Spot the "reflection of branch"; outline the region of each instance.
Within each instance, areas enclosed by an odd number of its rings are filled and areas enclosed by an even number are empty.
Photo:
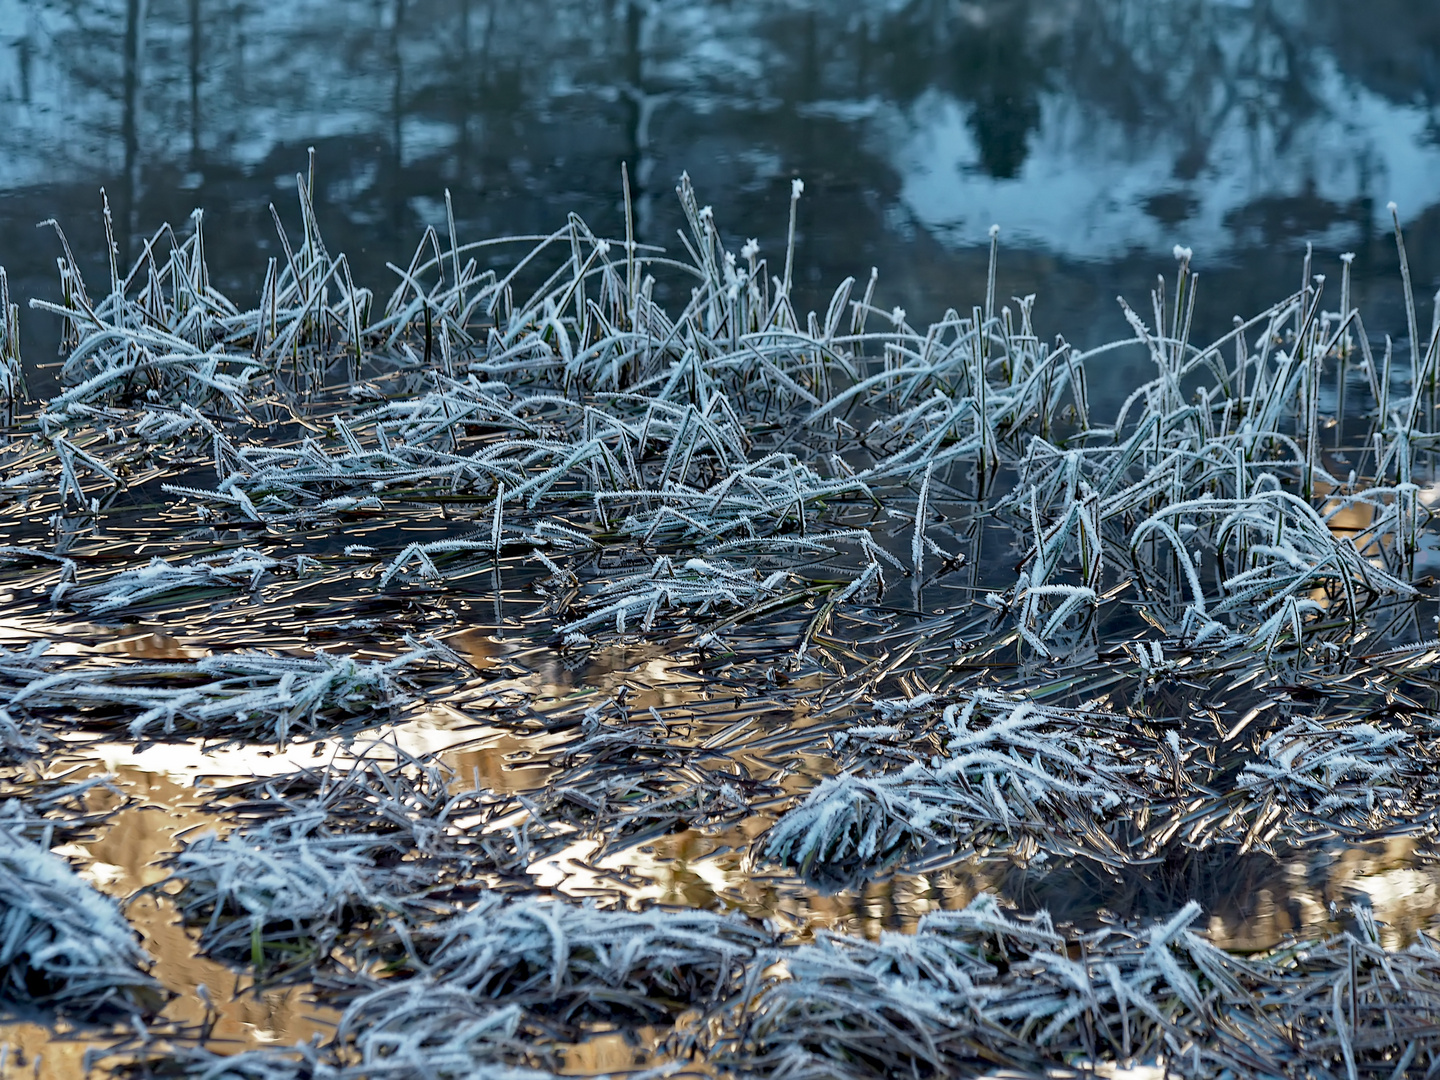
[[[397,146],[405,123],[428,119],[427,144],[436,129],[453,128],[448,144],[423,150],[472,173],[489,162],[548,160],[558,125],[578,129],[573,102],[598,124],[562,152],[629,160],[643,235],[651,185],[646,175],[672,135],[651,129],[650,116],[701,115],[679,138],[691,142],[700,129],[757,150],[830,154],[813,135],[822,115],[853,133],[879,105],[906,111],[925,94],[937,93],[960,102],[985,170],[995,177],[1017,176],[1032,148],[1046,101],[1078,109],[1082,128],[1101,120],[1137,146],[1148,140],[1179,147],[1175,173],[1182,181],[1204,169],[1222,132],[1264,136],[1264,145],[1285,147],[1326,106],[1319,80],[1346,25],[1337,15],[1302,18],[1270,0],[1239,7],[1194,0],[1074,0],[1062,17],[1041,0],[981,0],[957,15],[939,0],[863,1],[842,12],[817,0],[731,0],[721,16],[707,0],[634,1],[597,8],[580,0],[411,0],[345,9],[335,0],[297,0],[280,14],[233,1],[205,5],[202,42],[194,3],[157,6],[141,19],[150,38],[143,108],[123,76],[126,5],[143,0],[58,0],[47,8],[53,30],[40,49],[82,120],[110,145],[145,132],[148,159],[184,161],[200,144],[198,86],[234,107],[205,116],[207,146],[263,146],[288,138],[269,120],[285,115],[289,132],[315,132],[330,102],[343,102],[356,130]],[[882,155],[846,151],[837,166],[853,173],[887,167]],[[127,104],[119,123],[109,103]],[[479,144],[484,160],[466,166]]]
[[[1076,20],[1067,52],[1070,81],[1080,99],[1095,104],[1135,132],[1173,130],[1177,125],[1204,143],[1211,140],[1238,108],[1245,108],[1245,126],[1271,125],[1281,142],[1321,106],[1313,86],[1317,46],[1304,23],[1286,21],[1269,3],[1261,2],[1250,8],[1223,8],[1196,2],[1158,5],[1131,0],[1117,4],[1092,0]],[[1277,53],[1285,57],[1281,64],[1273,62]]]

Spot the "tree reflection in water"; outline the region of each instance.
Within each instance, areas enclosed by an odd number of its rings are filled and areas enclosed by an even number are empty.
[[[129,244],[173,211],[171,191],[185,187],[224,221],[222,245],[268,245],[260,212],[311,142],[321,147],[330,234],[376,275],[418,222],[436,218],[441,190],[451,187],[468,234],[547,230],[570,209],[603,228],[619,228],[618,166],[629,162],[642,239],[665,244],[676,226],[668,193],[682,168],[728,203],[726,220],[756,222],[778,240],[788,177],[808,179],[816,236],[802,235],[801,262],[824,281],[881,261],[887,268],[934,257],[908,305],[940,307],[968,274],[992,217],[1033,251],[1114,263],[1136,249],[1161,255],[1179,238],[1211,258],[1318,241],[1328,249],[1362,249],[1395,197],[1412,219],[1433,201],[1440,19],[1396,0],[1372,17],[1343,2],[1230,4],[1204,0],[992,0],[955,5],[937,0],[843,5],[745,0],[678,3],[462,0],[306,0],[285,6],[239,0],[0,0],[0,244],[15,274],[20,235],[41,216],[91,219],[98,185],[108,184]],[[1064,279],[1049,312],[1109,320],[1110,299],[1066,298]],[[1238,297],[1253,295],[1269,265],[1210,284]],[[1083,270],[1038,264],[1033,273],[1077,277]],[[1224,297],[1215,316],[1225,321],[1239,303]],[[1043,279],[1016,288],[1046,295]],[[944,243],[929,257],[926,236]]]

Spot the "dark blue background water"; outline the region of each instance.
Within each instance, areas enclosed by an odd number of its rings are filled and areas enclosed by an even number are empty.
[[[881,268],[880,303],[905,306],[914,321],[973,304],[982,290],[987,227],[1003,225],[1002,292],[1039,294],[1038,327],[1084,344],[1128,334],[1113,299],[1120,291],[1141,302],[1177,242],[1193,247],[1202,276],[1201,322],[1218,329],[1297,286],[1305,241],[1316,243],[1317,267],[1338,283],[1338,253],[1357,251],[1358,296],[1375,331],[1404,332],[1386,202],[1400,203],[1424,303],[1440,284],[1440,5],[1409,0],[848,0],[77,0],[0,0],[0,257],[20,292],[50,291],[56,244],[33,223],[58,215],[96,268],[101,256],[97,188],[108,187],[126,244],[205,205],[213,267],[230,287],[257,292],[267,256],[278,251],[266,204],[273,199],[294,222],[293,178],[311,144],[319,148],[319,208],[331,248],[349,251],[370,285],[389,290],[385,260],[405,261],[425,223],[443,223],[443,189],[452,189],[462,237],[551,230],[573,209],[602,231],[621,231],[620,163],[631,167],[642,240],[675,245],[674,181],[687,168],[735,246],[753,234],[773,252],[783,245],[790,178],[804,177],[798,260],[804,299],[819,306],[840,277]],[[25,323],[35,352],[51,338],[39,315]]]

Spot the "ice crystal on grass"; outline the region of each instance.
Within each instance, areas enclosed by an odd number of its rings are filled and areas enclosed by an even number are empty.
[[[415,867],[377,867],[373,842],[324,829],[323,815],[289,815],[256,829],[220,837],[211,831],[192,840],[174,857],[172,873],[184,883],[182,902],[187,914],[209,913],[202,921],[203,941],[210,951],[264,964],[267,950],[302,953],[301,960],[312,960],[325,955],[338,930],[355,921],[401,910],[415,902],[425,887],[424,873]]]
[[[553,1074],[515,1065],[515,1061],[531,1049],[518,1032],[525,1013],[517,1005],[492,1004],[459,987],[422,977],[396,985],[385,986],[357,999],[348,1006],[335,1036],[338,1044],[352,1048],[356,1061],[342,1069],[339,1075],[391,1080],[546,1080]]]
[[[787,576],[783,570],[762,577],[757,571],[736,566],[724,560],[692,558],[677,567],[669,557],[659,556],[647,572],[613,579],[605,583],[597,593],[586,601],[588,613],[561,627],[561,633],[584,632],[611,625],[619,632],[628,624],[637,624],[642,631],[650,632],[659,613],[688,608],[697,618],[715,612],[742,609],[759,601],[777,596]]]
[[[1427,1018],[1440,992],[1440,955],[1428,940],[1400,951],[1380,948],[1372,918],[1357,908],[1360,933],[1245,960],[1226,954],[1190,928],[1201,912],[1193,902],[1170,918],[1147,925],[1118,925],[1079,935],[1057,933],[1045,915],[1020,919],[1000,911],[993,898],[982,895],[964,911],[929,914],[914,935],[885,934],[877,943],[823,933],[815,943],[784,950],[784,971],[774,970],[734,1002],[736,1024],[710,1051],[712,1062],[793,1077],[868,1077],[878,1075],[953,1075],[1001,1065],[1030,1072],[1066,1068],[1076,1055],[1093,1060],[1162,1060],[1179,1075],[1200,1078],[1245,1075],[1403,1076],[1410,1065],[1434,1063],[1440,1040]]]
[[[223,838],[212,830],[190,840],[169,861],[172,879],[180,885],[179,902],[187,918],[201,927],[203,945],[215,953],[269,965],[323,957],[337,938],[400,913],[415,914],[438,909],[431,897],[493,874],[520,869],[529,855],[529,830],[500,821],[518,809],[514,801],[483,791],[449,791],[450,773],[436,763],[409,756],[391,743],[377,742],[365,748],[355,760],[219,791],[215,799],[241,822]]]
[[[1078,956],[1045,915],[1019,920],[1000,912],[993,897],[983,895],[961,912],[929,914],[914,935],[885,934],[877,943],[830,934],[784,951],[784,974],[767,976],[738,1004],[736,1028],[715,1055],[723,1062],[751,1061],[771,1072],[794,1077],[955,1074],[998,1064],[1030,1070],[1059,1063],[1076,1045],[1123,1060],[1152,1057],[1168,1048],[1166,1036],[1191,1039],[1207,1020],[1206,997],[1228,1000],[1238,996],[1237,970],[1243,966],[1185,928],[1200,914],[1195,905],[1149,930],[1117,928],[1082,937]]]
[[[490,866],[498,857],[492,841],[507,834],[504,820],[514,814],[516,800],[483,789],[460,786],[454,773],[433,756],[409,754],[392,741],[355,741],[348,744],[346,759],[276,777],[219,789],[214,797],[233,817],[265,831],[282,816],[296,822],[323,822],[325,827],[369,846],[372,851],[389,853],[388,861],[397,862],[402,856]]]
[[[11,1008],[52,1007],[87,1018],[113,1010],[148,1012],[159,1006],[161,996],[157,985],[143,970],[151,962],[113,900],[93,890],[59,857],[21,836],[12,823],[0,821],[0,980],[0,996]]]
[[[1429,780],[1436,743],[1435,721],[1417,717],[1407,725],[1323,722],[1305,717],[1266,737],[1260,745],[1258,760],[1245,763],[1237,784],[1254,810],[1244,816],[1249,836],[1270,833],[1277,822],[1284,822],[1287,837],[1316,830],[1363,836],[1395,833],[1406,829],[1431,830],[1438,802]]]

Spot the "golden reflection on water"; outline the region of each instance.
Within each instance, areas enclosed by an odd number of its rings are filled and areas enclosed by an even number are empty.
[[[185,645],[177,638],[160,630],[152,630],[133,625],[126,625],[115,640],[101,643],[95,650],[101,653],[116,653],[149,660],[189,660],[202,658],[210,654],[210,649]]]
[[[29,618],[22,616],[0,621],[0,646],[15,649],[42,640],[50,642],[48,653],[59,656],[98,655],[128,655],[138,659],[165,660],[197,659],[211,654],[211,649],[195,644],[188,644],[159,626],[131,622],[118,627],[81,622],[64,623],[39,617]]]
[[[963,909],[980,892],[996,886],[1004,871],[998,864],[969,863],[922,875],[896,875],[830,894],[800,887],[790,878],[773,876],[750,866],[747,851],[774,819],[757,816],[718,832],[680,831],[599,860],[597,867],[640,879],[630,890],[631,901],[735,911],[770,922],[797,940],[810,939],[818,929],[876,939],[885,931],[915,932],[922,918],[931,911]]]
[[[455,772],[455,785],[460,788],[478,787],[505,794],[529,792],[544,785],[556,770],[545,751],[568,742],[570,736],[558,734],[521,736],[497,728],[493,733],[482,737],[478,742],[472,739],[465,746],[443,754],[440,759]]]
[[[541,713],[583,700],[588,706],[620,695],[631,710],[680,708],[706,699],[714,688],[701,676],[673,658],[662,644],[615,644],[568,652],[502,639],[486,631],[472,628],[446,637],[444,642],[482,672],[508,671],[512,679],[488,684],[486,690],[489,696],[510,690],[526,695]],[[518,666],[506,669],[511,660]]]
[[[601,1074],[631,1071],[637,1067],[651,1064],[645,1048],[653,1047],[658,1043],[661,1033],[656,1029],[642,1028],[635,1032],[632,1041],[619,1031],[599,1031],[580,1042],[566,1045],[560,1048],[561,1066],[557,1075],[576,1076],[596,1076]]]
[[[1273,948],[1289,937],[1336,931],[1343,925],[1344,909],[1356,901],[1370,906],[1380,927],[1382,945],[1396,949],[1414,941],[1421,930],[1433,930],[1440,919],[1440,867],[1407,836],[1342,850],[1317,875],[1314,856],[1298,856],[1285,861],[1274,881],[1256,889],[1251,896],[1237,896],[1211,914],[1208,930],[1214,941],[1235,952],[1253,952]]]

